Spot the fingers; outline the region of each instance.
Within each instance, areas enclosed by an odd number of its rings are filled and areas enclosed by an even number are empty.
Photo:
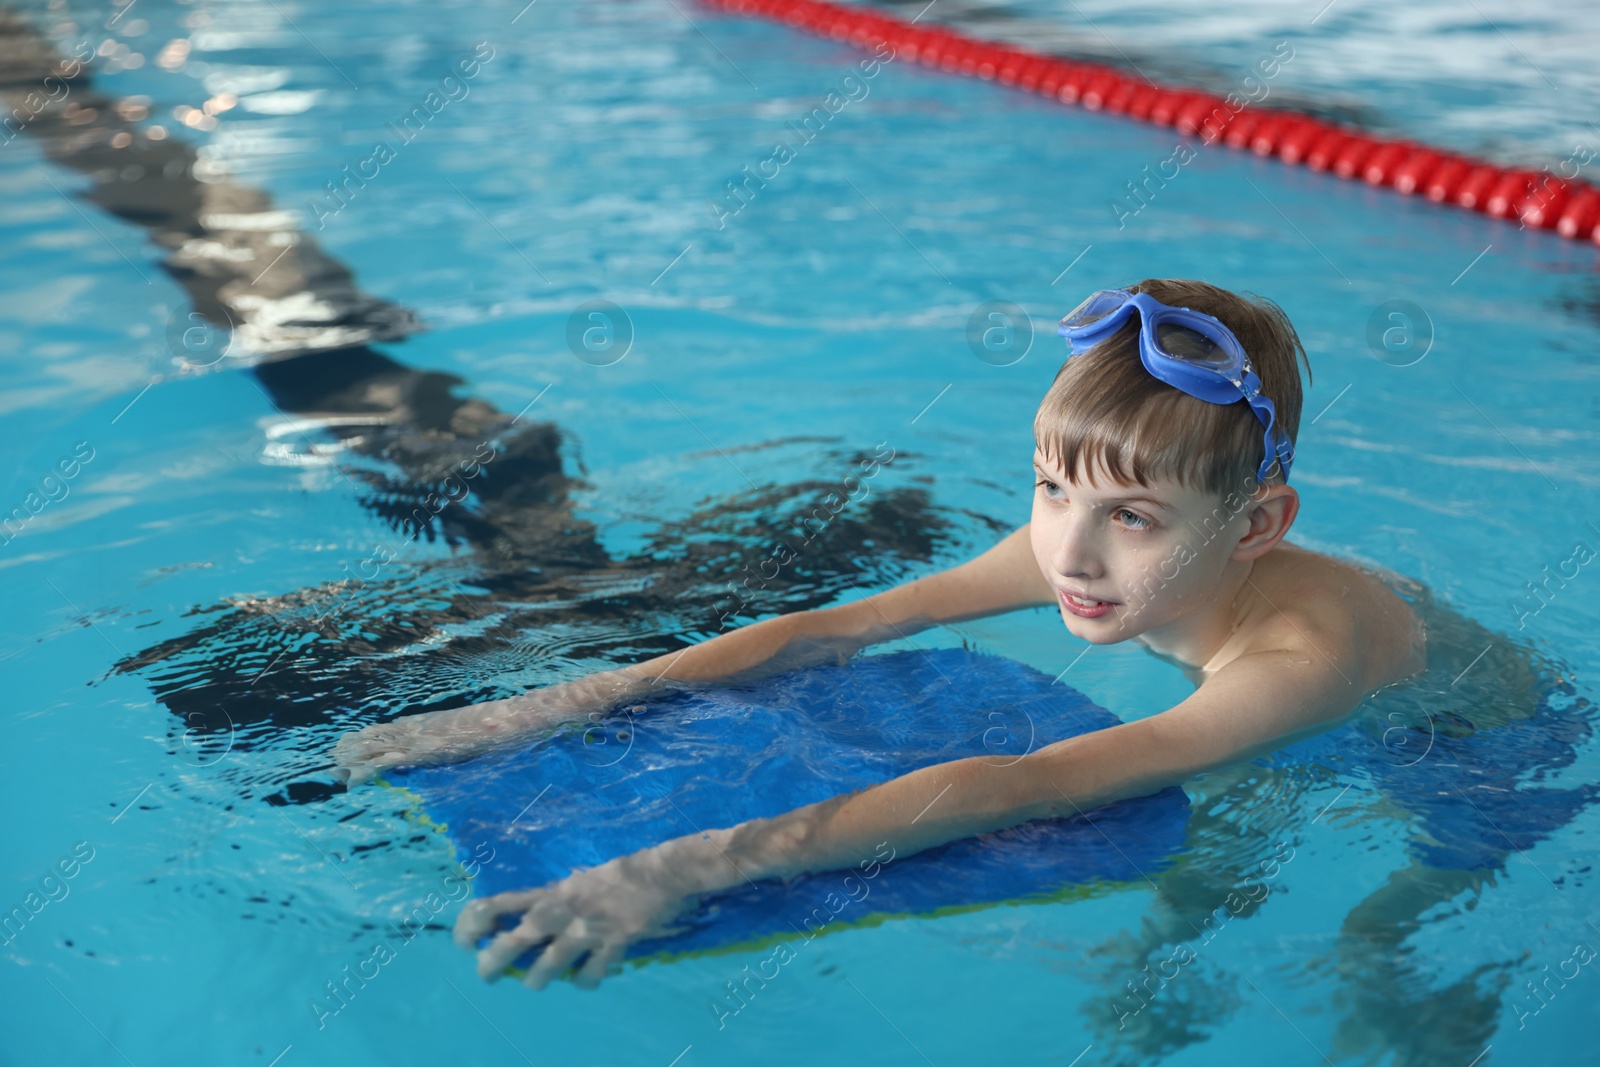
[[[467,950],[476,950],[479,939],[496,930],[498,917],[503,914],[525,911],[531,906],[538,890],[508,892],[474,900],[467,905],[458,917],[453,932],[453,940],[457,947]]]
[[[340,736],[333,747],[333,751],[336,756],[344,756],[354,758],[360,758],[366,755],[374,746],[388,746],[387,732],[379,726],[369,726],[358,730],[345,733]]]
[[[415,740],[407,735],[411,732],[408,727],[397,728],[393,723],[373,725],[342,735],[330,751],[336,766],[335,774],[345,779],[347,790],[374,780],[378,771],[385,768],[415,762]]]
[[[625,944],[618,942],[611,942],[592,949],[589,957],[574,977],[574,984],[580,988],[590,990],[594,989],[610,970],[613,964],[620,960],[626,948]]]
[[[587,931],[587,925],[581,917],[571,923],[539,956],[530,967],[523,979],[523,985],[535,990],[542,990],[551,979],[565,972],[579,955],[589,948],[599,948],[597,944]]]
[[[583,989],[593,989],[624,956],[627,945],[636,938],[636,924],[602,908],[597,915],[588,915],[589,907],[575,900],[571,882],[562,882],[538,889],[504,893],[470,902],[458,916],[454,931],[455,944],[469,950],[488,934],[490,940],[477,954],[476,970],[480,978],[493,983],[510,966],[531,953],[532,958],[522,981],[529,989],[541,990],[577,965],[574,984]],[[512,930],[499,930],[497,920],[521,910],[521,919]]]
[[[339,738],[329,751],[334,763],[345,766],[354,766],[365,762],[377,753],[391,751],[396,747],[387,741],[380,745],[375,738],[361,736],[361,733],[347,733]]]
[[[356,764],[346,768],[340,768],[336,773],[345,776],[347,790],[377,780],[378,772],[387,767],[396,765],[399,761],[384,761],[367,764]]]
[[[495,937],[478,955],[477,972],[481,978],[492,982],[498,979],[503,971],[527,951],[544,943],[563,931],[571,918],[570,912],[549,894],[539,893],[517,927]]]
[[[348,790],[372,781],[376,778],[379,770],[400,764],[403,760],[398,757],[383,758],[368,760],[340,759],[336,758],[336,765],[333,771],[334,775],[342,781]]]
[[[498,916],[526,909],[522,921],[512,930],[502,932],[478,953],[477,972],[481,978],[491,982],[498,980],[504,970],[525,953],[549,942],[530,967],[523,981],[532,989],[543,989],[551,979],[565,972],[585,950],[599,948],[597,940],[589,934],[586,921],[581,917],[574,919],[562,904],[545,890],[506,893],[472,902],[463,910],[456,923],[453,939],[459,947],[471,949],[480,938],[494,930]]]
[[[478,955],[476,970],[479,977],[489,982],[497,981],[508,966],[530,949],[535,948],[550,940],[550,935],[537,925],[526,920],[514,929],[496,936]]]
[[[404,717],[388,722],[370,724],[360,729],[344,733],[335,743],[334,751],[346,753],[355,758],[362,758],[388,751],[400,752],[416,746],[420,740],[440,730],[440,721],[433,718],[434,713],[423,713]]]

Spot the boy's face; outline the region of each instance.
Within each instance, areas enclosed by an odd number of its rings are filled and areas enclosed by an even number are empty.
[[[1224,498],[1165,479],[1146,486],[1114,482],[1102,471],[1094,483],[1074,480],[1063,470],[1052,468],[1041,451],[1034,454],[1035,486],[1030,532],[1035,558],[1045,578],[1057,591],[1058,606],[1069,632],[1095,644],[1111,643],[1142,635],[1161,636],[1195,613],[1215,605],[1233,548],[1250,527],[1248,498],[1236,493]]]

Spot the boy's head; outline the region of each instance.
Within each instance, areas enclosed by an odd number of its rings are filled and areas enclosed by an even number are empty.
[[[1169,478],[1187,486],[1217,494],[1254,489],[1254,475],[1264,458],[1263,426],[1242,396],[1236,404],[1215,404],[1193,397],[1151,375],[1141,362],[1139,350],[1140,315],[1134,314],[1109,338],[1066,359],[1038,409],[1034,425],[1036,445],[1060,468],[1092,482],[1104,474],[1119,482],[1149,485],[1152,479]],[[1299,367],[1307,358],[1294,328],[1276,304],[1262,298],[1249,299],[1204,282],[1180,279],[1147,279],[1126,288],[1148,294],[1159,302],[1213,316],[1238,339],[1261,381],[1263,394],[1276,406],[1278,427],[1292,442],[1297,434],[1302,396]],[[1283,482],[1282,473],[1275,468],[1267,482]]]
[[[1097,644],[1142,635],[1148,643],[1180,650],[1189,643],[1183,635],[1206,631],[1205,616],[1248,578],[1250,562],[1276,547],[1296,515],[1298,498],[1276,463],[1269,463],[1264,485],[1256,479],[1266,457],[1263,425],[1242,392],[1235,403],[1209,403],[1155,377],[1141,361],[1139,336],[1143,311],[1138,311],[1107,337],[1067,358],[1042,402],[1035,419],[1036,489],[1031,539],[1041,570],[1061,596],[1063,616],[1072,632]],[[1276,406],[1276,424],[1291,443],[1298,429],[1302,395],[1299,371],[1306,354],[1285,314],[1268,300],[1249,299],[1199,281],[1150,279],[1128,288],[1164,304],[1210,315],[1235,335],[1261,382],[1261,393]]]

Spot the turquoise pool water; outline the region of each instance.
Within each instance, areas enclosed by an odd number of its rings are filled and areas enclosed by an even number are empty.
[[[862,52],[673,2],[339,8],[144,1],[124,11],[25,10],[62,48],[114,39],[96,83],[198,150],[209,215],[253,214],[260,231],[308,236],[367,293],[428,327],[352,354],[252,365],[340,327],[340,307],[254,302],[279,265],[220,243],[153,245],[139,217],[103,212],[81,194],[143,179],[114,166],[64,166],[27,134],[0,145],[2,508],[28,514],[0,550],[9,841],[0,906],[44,901],[4,944],[5,1063],[554,1063],[558,1064],[881,1063],[1579,1063],[1587,1057],[1600,981],[1575,946],[1598,948],[1592,714],[1598,572],[1575,549],[1600,545],[1595,248],[1208,147],[1120,225],[1110,202],[1175,151],[1175,134],[891,61],[864,78]],[[1190,845],[1170,872],[1063,900],[891,923],[819,940],[731,1020],[711,1009],[753,954],[644,966],[586,992],[480,985],[441,927],[416,938],[331,1017],[314,1004],[451,871],[450,849],[382,791],[334,788],[324,752],[352,724],[574,677],[713,633],[730,605],[727,582],[766,555],[771,530],[814,508],[865,455],[894,457],[745,617],[850,598],[967,559],[1028,516],[1030,416],[1062,357],[1052,323],[1088,289],[1149,276],[1195,277],[1273,297],[1295,320],[1315,367],[1299,445],[1300,543],[1406,574],[1478,626],[1449,624],[1451,659],[1424,700],[1368,725],[1365,763],[1329,744],[1193,783]],[[1042,611],[925,632],[909,646],[965,645],[1033,664],[1126,719],[1159,711],[1188,691],[1179,673],[1131,647],[1085,648]],[[1111,1000],[1186,941],[1184,930],[1281,843],[1293,849],[1265,902],[1230,923],[1122,1029]],[[1415,109],[1353,76],[1345,92],[1422,137],[1457,144],[1474,107],[1525,106],[1522,83]],[[408,540],[419,489],[485,440],[496,448],[469,496]],[[1583,119],[1587,85],[1553,96],[1527,146],[1552,166]],[[188,318],[208,270],[257,354]],[[991,301],[1023,309],[1005,350],[973,350],[970,322]],[[1209,65],[1218,86],[1281,39],[1269,25]],[[1520,655],[1536,660],[1537,711],[1502,697]],[[850,101],[808,140],[791,127],[836,90]],[[775,177],[726,199],[781,141],[793,149]],[[354,327],[396,338],[407,320],[361,308]],[[443,101],[409,141],[394,129],[433,90]],[[363,166],[370,177],[335,200],[326,185]],[[1451,38],[1422,28],[1415,49],[1436,55]],[[1585,68],[1537,61],[1563,87]]]

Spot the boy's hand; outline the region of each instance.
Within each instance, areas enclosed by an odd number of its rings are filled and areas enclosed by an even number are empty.
[[[374,724],[342,735],[331,750],[339,773],[343,775],[349,788],[371,781],[385,767],[456,762],[477,756],[545,724],[568,716],[553,709],[534,709],[508,701],[494,701],[453,709],[412,715],[387,723]]]
[[[564,722],[596,718],[639,687],[637,679],[616,671],[606,671],[531,691],[509,699],[408,716],[347,733],[334,744],[332,755],[349,788],[370,781],[384,767],[463,761]]]
[[[531,948],[545,945],[521,981],[530,988],[543,989],[551,979],[562,975],[585,951],[589,955],[573,979],[579,988],[594,989],[631,942],[675,932],[667,925],[685,910],[692,898],[684,895],[682,881],[666,876],[655,849],[647,849],[573,874],[540,889],[504,893],[470,902],[455,925],[454,940],[459,947],[472,951],[480,938],[495,931],[499,915],[523,912],[520,924],[500,934],[478,953],[477,973],[487,981],[496,981],[506,967]]]

